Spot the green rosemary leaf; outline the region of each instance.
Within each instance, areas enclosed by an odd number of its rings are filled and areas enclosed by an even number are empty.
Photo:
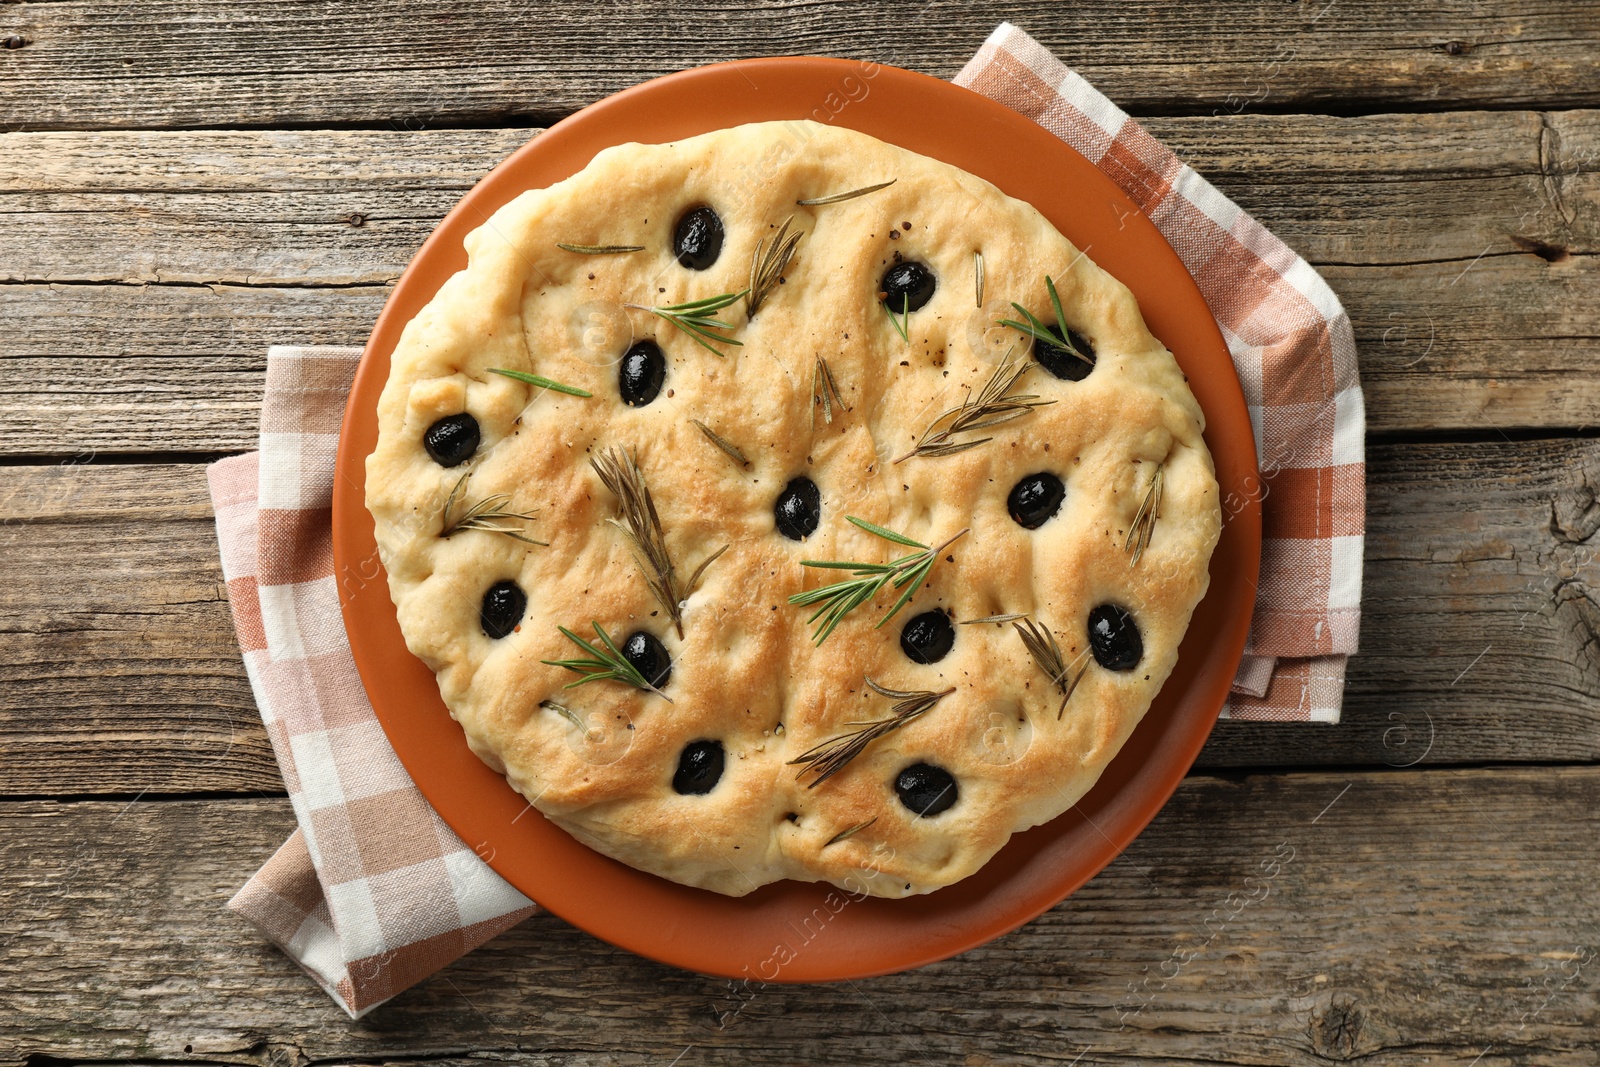
[[[953,686],[941,692],[923,691],[899,691],[886,688],[867,677],[866,684],[875,692],[896,701],[891,707],[889,717],[877,720],[845,723],[848,727],[857,728],[821,742],[786,764],[801,767],[796,778],[814,775],[807,788],[814,788],[843,769],[875,741],[900,728],[931,710],[942,698],[956,691]],[[829,845],[870,824],[871,819],[830,840]]]
[[[1087,670],[1087,650],[1079,659],[1082,664],[1075,676],[1070,676],[1070,669],[1059,646],[1050,630],[1037,624],[1032,619],[1013,623],[1013,626],[1039,669],[1063,695],[1057,718],[1061,718],[1068,702]]]
[[[813,382],[811,425],[814,431],[816,408],[819,403],[823,407],[825,422],[831,426],[833,419],[833,409],[836,405],[843,411],[843,406],[833,374],[825,359],[818,357],[815,362]]]
[[[915,540],[855,516],[847,516],[847,520],[858,527],[881,538],[909,547],[926,550],[929,546]]]
[[[728,550],[731,545],[725,544],[703,560],[692,574],[685,588],[686,592],[691,591],[697,587],[700,579],[707,568],[717,559]]]
[[[1090,366],[1094,366],[1094,360],[1077,349],[1073,342],[1053,279],[1046,275],[1045,282],[1053,310],[1057,318],[1057,326],[1054,330],[1020,304],[1013,301],[1012,306],[1027,322],[1010,319],[996,320],[997,324],[1015,329],[1039,342],[1066,352]]]
[[[587,731],[587,726],[577,714],[562,704],[549,700],[544,700],[539,703],[540,708],[554,711],[566,718],[568,722],[581,731]]]
[[[747,317],[752,319],[764,301],[777,287],[803,235],[802,231],[789,232],[794,216],[790,216],[781,226],[769,246],[765,242],[765,238],[759,241],[752,262],[749,287],[746,291]]]
[[[819,206],[841,202],[872,193],[891,186],[898,179],[892,179],[888,181],[836,194],[814,198],[797,200],[797,205],[806,206]]]
[[[855,834],[871,826],[877,821],[879,817],[875,816],[841,831],[824,843],[823,848],[842,842]]]
[[[880,301],[889,317],[891,324],[904,341],[909,344],[909,294],[906,294],[903,301],[903,313],[900,318],[896,318],[895,313],[890,309],[887,298]]]
[[[1067,330],[1067,322],[1058,293],[1051,277],[1046,274],[1045,281],[1048,295],[1055,314],[1057,323],[1064,337]]]
[[[1123,548],[1131,553],[1129,567],[1136,565],[1150,542],[1159,512],[1163,490],[1164,476],[1164,463],[1156,466],[1151,482],[1130,526]]]
[[[532,513],[519,513],[507,510],[512,497],[506,493],[493,494],[467,507],[461,515],[452,517],[455,506],[462,496],[466,484],[471,475],[470,471],[461,476],[448,496],[442,511],[441,538],[448,538],[463,529],[502,534],[527,544],[548,547],[548,543],[530,538],[515,528],[502,525],[504,520],[533,521],[536,516]]]
[[[586,245],[557,242],[556,247],[575,253],[589,255],[608,255],[629,253],[643,250],[645,246],[633,245]]]
[[[698,428],[709,441],[742,467],[749,467],[750,463],[742,450],[712,430],[704,423],[696,419],[690,419],[691,423]]]
[[[604,646],[600,648],[562,626],[557,626],[560,632],[586,652],[590,656],[563,660],[540,660],[545,664],[569,670],[584,676],[567,684],[564,688],[571,688],[596,681],[615,680],[642,690],[653,692],[669,702],[674,702],[647,679],[622,654],[608,633],[595,620],[592,625]]]
[[[959,625],[975,625],[987,623],[1002,623],[1026,618],[1028,613],[1006,613],[960,621]]]
[[[935,548],[930,548],[903,535],[854,516],[846,516],[851,523],[889,541],[922,550],[885,564],[838,561],[803,560],[801,565],[809,567],[852,570],[853,577],[791,595],[788,602],[797,606],[821,605],[807,621],[817,626],[812,635],[816,644],[822,644],[848,613],[877,595],[887,586],[905,591],[878,623],[880,627],[908,603],[925,581],[940,553],[970,530],[964,529]]]
[[[498,368],[488,368],[489,372],[499,374],[518,381],[574,396],[585,398],[590,398],[593,394],[580,388],[563,384],[543,376],[520,371]]]
[[[723,356],[710,342],[742,347],[743,342],[715,331],[733,330],[735,324],[724,322],[714,314],[728,307],[749,293],[749,289],[734,293],[728,293],[672,305],[658,307],[629,303],[622,306],[649,312],[671,323],[686,333],[698,344],[719,356]]]
[[[975,398],[971,395],[960,405],[942,412],[929,425],[912,450],[894,460],[896,464],[919,455],[932,458],[957,454],[987,442],[993,438],[959,441],[954,440],[955,434],[989,428],[1022,417],[1034,408],[1054,403],[1032,394],[1013,394],[1009,391],[1032,367],[1027,359],[1006,359],[1000,363]]]

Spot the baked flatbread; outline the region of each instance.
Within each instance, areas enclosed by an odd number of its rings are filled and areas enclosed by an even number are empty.
[[[367,464],[367,503],[407,646],[436,672],[441,694],[474,751],[551,819],[602,854],[676,881],[736,896],[778,879],[823,880],[883,897],[927,893],[974,873],[1016,832],[1060,815],[1091,787],[1168,678],[1192,611],[1204,593],[1221,513],[1201,412],[1171,354],[1148,332],[1133,296],[1032,209],[971,174],[849,130],[790,121],[747,125],[663,145],[624,144],[602,152],[577,176],[513,200],[465,239],[469,262],[404,329],[379,406],[380,439]]]

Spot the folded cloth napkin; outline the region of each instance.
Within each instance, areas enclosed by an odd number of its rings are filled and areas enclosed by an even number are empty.
[[[337,434],[360,348],[273,348],[269,353],[259,452],[220,460],[208,469],[225,581],[246,670],[300,827],[228,904],[251,920],[316,979],[355,1018],[537,910],[528,899],[505,882],[445,825],[409,779],[375,716],[355,667],[343,625],[332,553],[331,508]]]
[[[1022,30],[1002,22],[954,80],[1038,122],[1097,165],[1150,218],[1179,255],[1216,317],[1240,378],[1255,434],[1264,500],[1262,557],[1257,600],[1244,658],[1222,716],[1239,719],[1339,721],[1347,657],[1357,649],[1364,535],[1364,412],[1352,329],[1342,306],[1324,280],[1300,257]]]
[[[331,495],[338,427],[360,349],[274,347],[269,353],[259,452],[222,460],[208,469],[224,570],[246,668],[300,826],[230,902],[303,967],[355,1018],[537,910],[444,825],[407,777],[368,704],[343,628],[331,551]],[[1333,293],[1308,265],[1021,30],[1003,23],[955,80],[1034,119],[1094,162],[1126,191],[1176,248],[1216,315],[1245,389],[1262,469],[1265,533],[1260,589],[1247,653],[1224,713],[1238,719],[1338,721],[1346,657],[1356,649],[1364,524],[1364,421],[1350,324]]]

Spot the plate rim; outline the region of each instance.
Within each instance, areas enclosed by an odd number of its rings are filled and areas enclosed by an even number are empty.
[[[558,151],[550,146],[578,128],[603,124],[619,112],[655,96],[671,96],[700,85],[714,104],[717,100],[709,88],[719,81],[741,80],[755,87],[757,77],[772,78],[779,75],[832,78],[834,85],[845,89],[845,79],[854,78],[858,86],[872,80],[860,99],[891,84],[914,100],[925,94],[955,94],[965,105],[987,113],[990,121],[1020,132],[1019,122],[1028,125],[1092,170],[1114,206],[1119,203],[1139,216],[1136,225],[1148,225],[1179,269],[1193,294],[1184,293],[1183,300],[1197,299],[1205,306],[1197,286],[1167,241],[1127,195],[1087,159],[1032,120],[998,102],[970,90],[924,74],[869,61],[811,56],[785,56],[742,60],[692,68],[634,85],[575,112],[530,139],[489,171],[441,220],[409,263],[386,300],[362,354],[342,418],[334,478],[332,515],[335,574],[340,586],[340,609],[356,666],[375,713],[397,755],[420,792],[469,847],[485,824],[461,817],[456,797],[432,774],[440,765],[432,754],[422,761],[424,772],[420,777],[413,764],[418,755],[402,729],[402,720],[389,702],[373,698],[375,681],[381,690],[392,649],[375,651],[367,642],[371,635],[361,611],[377,596],[394,616],[386,576],[377,560],[371,520],[364,503],[366,449],[358,452],[354,444],[362,437],[359,424],[364,414],[357,402],[370,392],[374,403],[383,383],[371,384],[376,377],[374,353],[387,336],[396,341],[410,315],[397,323],[404,298],[411,298],[413,289],[428,283],[416,279],[436,258],[441,260],[458,250],[440,249],[449,231],[462,225],[467,212],[476,212],[479,222],[489,214],[477,206],[479,199],[490,198],[537,153]],[[539,898],[538,888],[550,888],[544,881],[530,891],[526,868],[498,855],[493,834],[474,850],[509,883],[555,915],[597,937],[636,954],[682,969],[733,979],[756,977],[760,982],[783,983],[834,981],[898,972],[945,959],[982,945],[1033,920],[1081,888],[1136,838],[1172,796],[1210,734],[1228,694],[1225,682],[1219,694],[1205,699],[1208,710],[1193,714],[1175,751],[1167,756],[1156,779],[1156,787],[1131,798],[1113,795],[1112,802],[1133,801],[1139,809],[1136,814],[1121,813],[1115,837],[1094,826],[1112,847],[1108,852],[1097,846],[1095,858],[1059,881],[1042,878],[1050,889],[1025,895],[1026,907],[1013,903],[1011,912],[987,921],[939,927],[939,938],[926,948],[873,956],[874,963],[854,958],[837,966],[819,966],[815,957],[780,969],[773,976],[751,976],[748,958],[742,968],[705,951],[703,940],[695,937],[671,938],[666,942],[648,932],[652,924],[637,922],[623,929],[593,921],[593,916],[564,899],[559,907]],[[1233,578],[1248,585],[1243,602],[1243,623],[1228,617],[1231,628],[1209,648],[1227,665],[1224,672],[1214,664],[1185,664],[1181,652],[1178,670],[1199,671],[1208,679],[1209,691],[1215,689],[1215,678],[1222,672],[1230,680],[1243,652],[1254,601],[1261,543],[1261,489],[1252,436],[1242,487],[1245,491],[1232,505],[1232,514],[1225,515],[1223,538],[1210,566],[1218,566],[1224,542],[1229,544],[1231,565],[1245,570]],[[1237,436],[1240,419],[1248,437],[1250,424],[1238,375],[1214,318],[1206,307],[1206,326],[1195,326],[1209,336],[1191,339],[1196,349],[1208,347],[1224,354],[1230,382],[1206,384],[1206,388],[1224,395],[1212,401],[1237,410],[1206,410],[1208,446],[1215,427],[1226,422],[1230,439]],[[731,898],[681,885],[640,872],[595,853],[589,854],[620,869],[618,877],[626,882],[643,878],[670,887],[670,895],[702,894],[719,902],[747,901],[776,887],[798,887],[821,896],[833,888],[827,883],[782,882],[764,887],[745,898]],[[907,912],[916,912],[915,902],[939,901],[960,896],[960,886],[972,887],[983,871],[968,879],[932,894],[896,900],[871,898],[874,916],[880,916],[882,904],[903,906],[901,915],[883,915],[883,922],[899,935]],[[1054,820],[1014,835],[984,869],[993,868],[1031,836],[1037,841],[1041,832],[1056,826],[1058,838],[1069,832],[1060,826],[1077,814],[1093,823],[1093,818],[1078,810],[1100,787],[1099,783],[1090,793]],[[501,790],[520,802],[523,798],[470,753],[460,727],[450,718],[447,723],[459,746],[481,770],[493,775]],[[828,120],[850,128],[862,109],[850,114],[855,97],[848,94],[838,111],[832,111]],[[1108,782],[1111,769],[1130,751],[1132,737],[1109,765],[1099,781]],[[523,810],[561,836],[567,835],[530,806]],[[704,130],[718,129],[752,119],[703,123]],[[1194,615],[1219,593],[1215,579]],[[402,637],[399,655],[413,660],[432,679],[434,674],[406,651]],[[1175,680],[1170,676],[1155,700],[1165,706],[1162,696]],[[813,117],[827,102],[807,113],[787,116],[793,118]],[[438,289],[436,285],[420,297],[419,308]],[[1158,746],[1174,740],[1160,734],[1151,740]],[[1229,453],[1230,467],[1239,465],[1244,457]],[[444,708],[435,684],[431,696],[440,709]],[[383,351],[384,379],[392,343]],[[1154,706],[1133,736],[1153,718]],[[587,847],[568,837],[574,846],[587,852]],[[1002,185],[991,176],[974,171],[997,185]],[[892,136],[873,135],[899,145]],[[1035,857],[1028,852],[1024,872]],[[565,852],[552,840],[545,844]],[[1187,692],[1170,700],[1178,701],[1189,696]],[[1182,648],[1191,642],[1186,633]],[[1167,347],[1178,353],[1167,337]],[[860,900],[850,895],[847,903]],[[1028,877],[1040,878],[1035,870]]]

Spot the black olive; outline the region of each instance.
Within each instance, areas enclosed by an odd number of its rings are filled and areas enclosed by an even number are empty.
[[[425,432],[423,439],[424,447],[435,462],[447,468],[459,465],[472,455],[480,443],[480,430],[478,422],[470,413],[462,413],[444,417],[431,424]]]
[[[1056,378],[1069,381],[1079,381],[1087,377],[1094,368],[1095,351],[1087,338],[1069,328],[1066,337],[1074,348],[1088,358],[1089,362],[1080,359],[1062,346],[1046,344],[1035,337],[1033,345],[1033,354],[1040,364]],[[1058,337],[1062,337],[1060,325],[1050,326],[1050,332]]]
[[[644,631],[635,631],[626,638],[621,647],[623,657],[656,688],[664,688],[670,680],[672,668],[671,658],[663,645],[654,635]]]
[[[642,406],[651,403],[659,394],[663,386],[666,373],[666,361],[659,346],[654,340],[646,339],[635,343],[624,353],[619,370],[619,391],[623,401],[630,406]]]
[[[1142,639],[1132,615],[1125,609],[1112,604],[1101,604],[1090,612],[1088,620],[1088,638],[1094,658],[1105,669],[1123,672],[1134,670],[1142,658]]]
[[[717,214],[709,206],[699,206],[685,213],[677,223],[674,238],[674,251],[680,264],[691,269],[703,271],[711,267],[718,258],[723,244],[724,232],[723,224]]]
[[[1008,497],[1008,510],[1015,522],[1028,529],[1036,529],[1058,513],[1066,492],[1062,482],[1056,475],[1046,472],[1038,472],[1022,478],[1013,488]]]
[[[717,785],[724,770],[725,758],[724,749],[720,742],[713,740],[701,740],[692,742],[685,747],[680,755],[678,767],[673,779],[673,787],[676,792],[685,795],[702,795],[708,793]]]
[[[785,537],[792,540],[801,540],[813,533],[819,525],[821,501],[819,489],[809,477],[801,476],[789,481],[777,498],[774,507],[774,516],[777,529]]]
[[[901,632],[900,643],[903,651],[913,661],[924,664],[930,664],[942,659],[951,651],[955,638],[954,628],[947,614],[939,609],[918,614],[907,621]]]
[[[958,790],[953,776],[942,768],[925,763],[916,763],[905,768],[898,775],[895,784],[896,792],[905,807],[920,817],[930,817],[941,813],[951,807],[958,798]]]
[[[484,595],[480,611],[480,623],[485,634],[494,639],[501,639],[512,633],[520,623],[527,605],[527,595],[515,581],[502,580],[491,586]]]
[[[890,312],[897,315],[921,309],[933,296],[937,286],[936,276],[924,263],[908,260],[893,265],[883,274],[879,290],[885,295],[882,300]]]

